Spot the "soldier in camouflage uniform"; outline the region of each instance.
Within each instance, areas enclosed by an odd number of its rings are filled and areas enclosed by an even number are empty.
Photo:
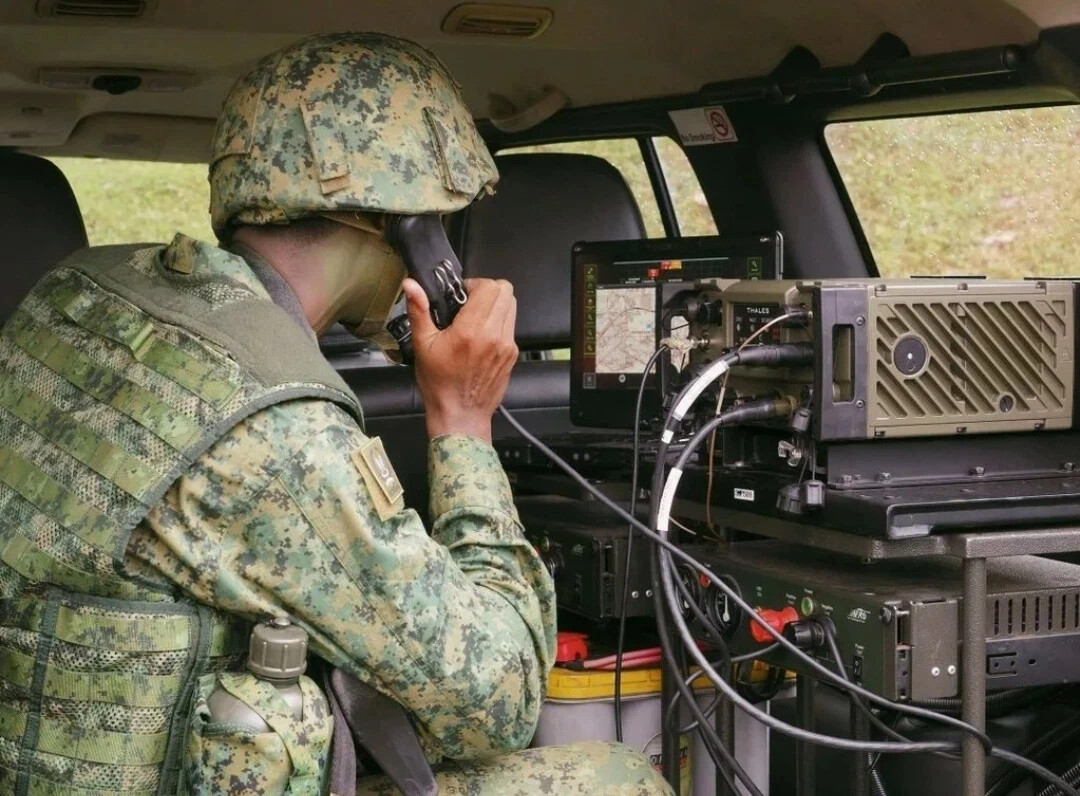
[[[316,653],[395,699],[409,711],[445,793],[667,793],[641,754],[602,743],[522,751],[533,733],[553,655],[556,609],[551,581],[522,530],[490,438],[490,421],[516,358],[513,292],[507,283],[478,280],[455,323],[441,332],[431,324],[422,290],[405,281],[429,434],[431,536],[403,500],[379,440],[365,437],[356,398],[317,351],[316,336],[337,320],[376,340],[405,275],[401,260],[383,239],[381,213],[452,213],[493,189],[498,175],[451,78],[433,55],[417,45],[370,33],[310,38],[266,58],[233,87],[217,130],[211,167],[212,220],[221,248],[179,235],[167,246],[90,248],[69,257],[39,283],[0,334],[0,791],[5,793],[145,796],[176,791],[194,695],[240,660],[251,620],[287,614],[307,630]],[[218,773],[253,793],[266,784],[236,756]],[[385,780],[369,777],[360,790],[389,793]]]

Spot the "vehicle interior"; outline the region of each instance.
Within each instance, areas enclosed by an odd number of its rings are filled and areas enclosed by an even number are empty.
[[[933,277],[1069,278],[1080,269],[1080,4],[1058,0],[816,0],[678,0],[394,1],[14,0],[0,5],[0,227],[8,255],[7,286],[0,294],[1,322],[47,269],[83,245],[166,241],[175,228],[207,238],[205,171],[216,117],[233,80],[265,54],[310,33],[375,29],[415,40],[439,55],[459,83],[502,175],[496,193],[443,222],[466,275],[510,279],[518,297],[517,342],[521,352],[503,406],[540,439],[571,433],[572,249],[580,241],[631,241],[782,232],[785,280]],[[956,756],[866,755],[796,742],[735,709],[716,718],[761,794],[1062,794],[1027,770],[987,758],[977,785]],[[411,506],[426,515],[426,441],[422,404],[411,373],[339,328],[319,342],[364,406],[367,434],[382,437]],[[982,720],[996,743],[1035,760],[1074,784],[1080,781],[1080,694],[1065,687],[1080,670],[1063,665],[1062,676],[995,703],[993,684]],[[786,722],[846,737],[853,708],[836,688],[820,687],[815,702],[801,669],[750,664],[738,688]],[[685,794],[753,792],[716,771],[707,749],[691,746],[693,776],[670,765]],[[549,522],[543,502],[551,474],[509,472],[522,493],[525,528]],[[661,731],[658,717],[639,743],[659,766],[679,748],[677,733]],[[938,737],[943,731],[882,708],[875,718],[912,737]],[[569,611],[562,628],[609,638],[618,623]],[[1053,660],[1080,654],[1079,617]],[[651,617],[631,617],[629,633],[656,640]],[[960,716],[957,680],[936,706]],[[496,417],[496,437],[517,435],[504,418]],[[1078,550],[1063,542],[1034,552],[1060,554]],[[690,541],[709,541],[690,518]],[[1079,581],[1059,584],[1061,594],[1080,592]],[[579,739],[550,729],[551,742]],[[864,727],[864,740],[888,737]],[[879,477],[903,469],[883,463]]]

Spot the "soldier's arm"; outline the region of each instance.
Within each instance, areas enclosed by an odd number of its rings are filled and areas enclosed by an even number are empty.
[[[525,746],[534,730],[554,647],[554,599],[550,578],[534,550],[524,539],[504,475],[491,446],[478,440],[454,435],[436,438],[430,446],[434,527],[430,538],[416,513],[391,502],[379,486],[365,436],[342,410],[323,402],[303,401],[263,410],[233,430],[176,483],[128,547],[133,566],[150,566],[203,602],[250,618],[287,612],[311,631],[315,651],[403,703],[438,752],[451,758],[467,758]]]

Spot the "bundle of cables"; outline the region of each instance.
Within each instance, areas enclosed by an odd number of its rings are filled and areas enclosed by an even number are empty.
[[[955,717],[924,707],[891,701],[850,681],[834,648],[837,670],[827,667],[761,620],[736,588],[669,539],[673,505],[684,468],[713,432],[722,426],[782,416],[793,409],[790,400],[747,401],[717,414],[682,445],[672,464],[671,446],[682,422],[706,389],[737,365],[772,366],[807,365],[814,355],[809,343],[744,346],[713,361],[678,393],[664,422],[653,473],[648,523],[636,517],[636,456],[629,511],[583,477],[501,406],[499,412],[509,424],[584,490],[628,523],[633,533],[641,533],[653,543],[653,596],[663,658],[670,672],[685,672],[689,662],[698,668],[692,675],[672,677],[678,694],[719,773],[733,793],[738,791],[736,780],[753,796],[762,796],[761,791],[744,770],[709,719],[715,704],[703,709],[698,704],[692,684],[696,677],[705,676],[720,696],[771,729],[807,743],[864,754],[931,753],[959,758],[959,739],[912,741],[880,720],[871,706],[927,722],[933,722],[977,739],[986,753],[1029,772],[1069,796],[1080,796],[1080,790],[1062,777],[1026,757],[994,746],[987,734]],[[677,561],[726,595],[727,600],[773,639],[774,645],[747,657],[757,657],[779,647],[799,659],[802,669],[847,694],[887,740],[863,740],[823,734],[792,725],[759,708],[729,678],[734,659],[720,643],[721,660],[711,662],[694,637],[682,610],[695,608],[675,570]],[[621,627],[618,653],[612,662],[619,678],[623,636]],[[649,374],[659,355],[659,350],[644,371]],[[668,721],[674,713],[673,705],[668,705]]]

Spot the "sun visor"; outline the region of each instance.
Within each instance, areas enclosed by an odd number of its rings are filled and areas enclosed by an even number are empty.
[[[65,143],[80,118],[81,98],[74,95],[15,93],[0,95],[0,146],[19,147],[56,146]]]
[[[117,113],[98,113],[82,119],[66,139],[56,146],[41,144],[48,149],[35,149],[36,143],[18,143],[20,149],[48,156],[88,156],[140,160],[155,160],[175,162],[207,163],[210,156],[215,120],[186,117]]]

